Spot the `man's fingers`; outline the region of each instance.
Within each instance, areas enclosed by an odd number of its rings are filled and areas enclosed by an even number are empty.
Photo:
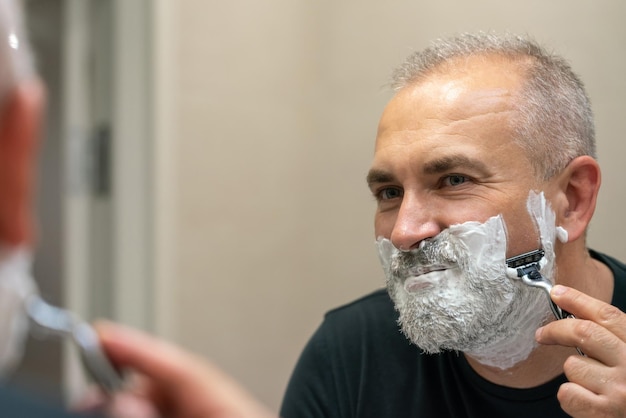
[[[577,319],[567,319],[554,321],[538,329],[536,335],[537,341],[543,344],[555,344],[581,348],[587,357],[570,356],[562,366],[569,382],[560,387],[558,398],[564,411],[576,417],[622,416],[626,394],[626,386],[623,382],[626,356],[626,314],[613,306],[568,287],[556,285],[551,292],[552,300],[563,309],[575,315]]]
[[[132,366],[136,370],[154,377],[158,377],[159,374],[172,375],[169,369],[178,368],[176,357],[179,357],[177,351],[165,343],[139,331],[117,324],[113,324],[106,321],[99,321],[94,325],[104,349],[113,362],[120,367]],[[152,376],[155,372],[157,376]]]
[[[151,403],[146,401],[146,399],[129,393],[117,393],[110,399],[109,399],[106,410],[107,416],[114,418],[158,418],[162,416],[154,407]]]
[[[571,382],[562,384],[557,394],[557,397],[563,410],[567,413],[574,417],[579,418],[614,417],[623,417],[624,407],[619,403],[620,396],[615,396],[602,395],[596,394],[582,386]]]
[[[602,363],[592,358],[572,355],[565,362],[563,366],[565,374],[570,382],[575,383],[595,394],[606,393],[611,390],[608,386],[612,384],[613,378],[611,374],[612,370],[608,368]]]
[[[104,321],[94,324],[105,351],[116,366],[130,369],[145,377],[149,388],[146,398],[167,416],[194,417],[211,417],[240,416],[263,417],[272,415],[229,376],[210,363],[172,344],[137,330],[117,324]]]
[[[626,341],[626,315],[616,307],[592,297],[572,288],[560,285],[556,285],[552,290],[551,295],[552,300],[563,309],[575,315],[577,318],[589,320],[607,329],[617,336],[621,341]]]
[[[598,416],[599,408],[598,404],[599,398],[596,394],[575,383],[568,382],[563,384],[558,391],[557,396],[562,409],[567,413],[578,418],[590,418]]]
[[[99,336],[106,353],[117,366],[122,368],[129,367],[145,375],[164,383],[178,385],[196,375],[190,375],[189,370],[197,370],[201,364],[204,373],[219,374],[218,370],[210,367],[205,363],[191,354],[163,340],[151,336],[138,330],[105,321],[100,321],[95,324],[95,328]]]
[[[621,363],[626,355],[626,344],[610,331],[603,327],[589,320],[573,319],[565,319],[552,322],[539,329],[536,334],[536,338],[539,343],[549,345],[559,345],[579,348],[588,356],[596,359],[608,366],[615,366]]]
[[[573,347],[578,347],[588,356],[597,360],[610,367],[620,365],[626,357],[626,315],[615,307],[569,287],[558,285],[552,289],[551,295],[553,301],[563,309],[575,315],[577,319],[566,319],[553,322],[539,329],[536,335],[538,342],[544,344],[556,344]]]

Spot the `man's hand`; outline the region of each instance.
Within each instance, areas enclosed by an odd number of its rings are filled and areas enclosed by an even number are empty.
[[[566,319],[553,322],[537,330],[536,339],[541,344],[579,347],[586,356],[573,355],[564,362],[564,371],[569,381],[561,386],[557,396],[563,410],[574,417],[626,417],[626,314],[615,307],[568,287],[557,285],[552,289],[551,296],[553,301],[563,309],[575,315],[577,319]]]
[[[159,416],[177,418],[263,418],[276,417],[247,393],[231,378],[206,361],[174,345],[136,330],[107,322],[95,324],[105,351],[116,366],[135,373],[137,378],[127,392],[114,395],[108,406],[109,413],[115,417]]]

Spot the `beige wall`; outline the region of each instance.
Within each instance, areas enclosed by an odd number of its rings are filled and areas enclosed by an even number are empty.
[[[592,245],[626,260],[626,246],[621,242],[626,230],[621,220],[626,194],[622,185],[625,130],[622,103],[626,97],[626,25],[626,3],[619,1],[528,0],[523,2],[485,1],[345,1],[242,0],[226,1],[178,0],[169,4],[160,24],[167,34],[169,61],[163,86],[171,113],[169,146],[173,147],[170,193],[172,211],[167,238],[172,273],[164,283],[167,324],[163,332],[186,346],[215,360],[276,409],[297,355],[328,309],[383,285],[373,246],[372,215],[374,207],[364,181],[372,150],[378,116],[390,94],[383,88],[391,68],[413,49],[424,47],[429,39],[463,30],[492,29],[531,33],[568,57],[587,84],[597,116],[599,151],[605,175],[600,207],[590,234]]]

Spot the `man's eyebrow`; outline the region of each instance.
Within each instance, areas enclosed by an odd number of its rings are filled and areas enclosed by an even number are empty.
[[[378,169],[371,169],[368,173],[366,178],[367,184],[371,186],[372,184],[379,183],[387,183],[395,181],[395,177],[390,173],[386,171]]]
[[[464,155],[452,155],[433,160],[426,163],[423,168],[423,172],[426,174],[437,174],[446,172],[458,168],[467,168],[479,171],[487,174],[489,171],[487,167],[483,162]]]
[[[426,162],[422,170],[424,174],[438,174],[448,172],[454,169],[462,168],[471,169],[483,173],[488,174],[489,170],[485,164],[482,161],[471,158],[465,155],[451,155]],[[395,176],[391,173],[387,171],[379,169],[371,169],[368,173],[366,179],[368,185],[379,183],[391,183],[397,181]]]

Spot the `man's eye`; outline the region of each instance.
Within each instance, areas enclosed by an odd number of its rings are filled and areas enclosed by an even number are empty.
[[[466,182],[468,179],[466,176],[453,174],[453,175],[446,176],[444,179],[444,185],[449,186],[458,186]]]
[[[380,190],[378,194],[379,200],[389,200],[398,198],[402,197],[403,194],[401,190],[396,188],[387,188]]]

